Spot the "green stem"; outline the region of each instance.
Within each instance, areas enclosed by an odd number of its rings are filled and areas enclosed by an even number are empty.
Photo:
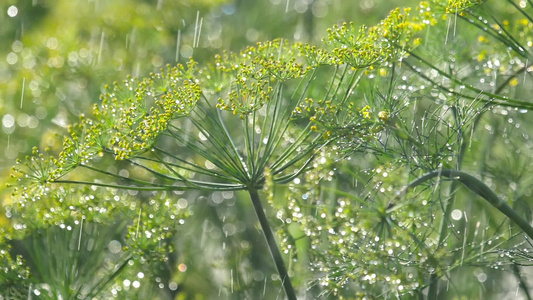
[[[144,186],[126,185],[122,185],[111,183],[107,183],[88,181],[62,180],[55,180],[48,183],[73,184],[82,185],[86,185],[104,187],[127,190],[146,191],[184,191],[193,190],[216,191],[234,191],[243,190],[245,186],[241,185],[221,184],[205,182],[200,182],[206,184],[202,186],[182,186],[162,185]]]
[[[455,180],[452,184],[451,190],[454,194],[457,188],[456,183],[458,181],[483,198],[513,221],[531,238],[533,238],[533,227],[506,203],[502,200],[486,185],[480,180],[471,175],[461,171],[448,169],[443,169],[428,173],[418,178],[406,186],[400,195],[404,195],[410,189],[422,184],[422,183],[435,177],[447,177]],[[430,284],[428,294],[428,299],[437,299],[438,291],[438,279],[436,274],[433,274],[430,279]],[[442,245],[445,229],[445,220],[442,220],[439,235],[439,245]],[[444,218],[448,215],[452,207],[452,201],[449,201],[445,207]]]
[[[109,277],[105,278],[99,278],[101,279],[93,289],[84,299],[91,299],[96,296],[98,296],[101,291],[114,279],[126,268],[129,262],[132,258],[130,254],[113,272]]]
[[[446,238],[448,231],[448,216],[450,216],[455,201],[455,197],[456,193],[459,188],[459,182],[454,180],[449,188],[449,197],[445,205],[443,216],[439,227],[437,248],[440,248],[443,244]],[[452,108],[453,114],[459,129],[458,132],[458,139],[460,142],[459,153],[457,161],[457,166],[456,170],[461,171],[462,164],[467,148],[467,138],[463,134],[461,123],[458,116],[457,109],[454,105]],[[428,299],[437,299],[438,295],[438,278],[437,271],[430,276],[428,295]],[[472,130],[477,126],[475,121]]]
[[[286,294],[289,300],[297,300],[296,294],[280,251],[277,245],[272,231],[267,219],[267,217],[263,209],[257,189],[253,188],[249,188],[248,191],[250,195],[253,206],[259,221],[266,241],[275,264],[281,281]]]
[[[452,181],[449,191],[449,198],[446,203],[445,206],[442,219],[439,226],[438,237],[438,242],[437,247],[441,247],[447,235],[448,216],[450,216],[455,198],[455,194],[459,187],[457,181]],[[438,287],[439,280],[437,272],[431,274],[429,282],[428,299],[437,299],[439,291]]]
[[[530,300],[532,299],[530,294],[527,282],[524,277],[521,273],[520,269],[516,263],[513,263],[512,266],[513,272],[517,278],[519,282],[519,285],[524,293],[525,297],[525,299]]]
[[[418,178],[406,186],[400,195],[404,195],[408,190],[417,186],[425,182],[426,181],[436,177],[446,177],[460,182],[472,191],[483,198],[519,226],[529,237],[533,239],[533,228],[528,221],[523,218],[505,202],[501,199],[486,185],[481,181],[473,176],[461,171],[446,169],[442,169],[427,173]]]

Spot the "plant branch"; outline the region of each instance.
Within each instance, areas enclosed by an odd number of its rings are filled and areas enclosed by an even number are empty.
[[[449,197],[445,205],[442,219],[439,227],[437,247],[441,247],[445,240],[448,232],[448,216],[450,216],[455,200],[456,193],[459,188],[458,181],[453,181],[449,189]],[[463,159],[464,159],[467,148],[467,141],[463,135],[463,131],[459,119],[457,109],[455,106],[452,106],[452,111],[457,124],[458,124],[458,130],[459,150],[457,162],[457,170],[460,171],[462,166]],[[430,277],[430,282],[428,294],[428,299],[436,299],[438,295],[438,280],[437,273],[433,273]]]
[[[452,82],[459,85],[463,86],[467,89],[478,94],[475,98],[483,102],[488,102],[505,106],[509,107],[513,107],[531,109],[532,103],[524,101],[508,98],[504,96],[489,92],[479,89],[449,75],[429,62],[413,52],[409,52],[410,56],[434,70],[440,75],[448,79]],[[412,65],[404,61],[407,66],[414,71],[422,78],[434,84],[438,87],[443,89],[450,93],[456,94],[466,98],[472,98],[464,94],[458,93],[449,88],[443,86],[437,83],[423,73]],[[478,96],[483,95],[488,97],[490,99],[484,99]]]
[[[450,169],[442,169],[427,173],[423,175],[407,185],[400,193],[397,197],[404,195],[409,190],[435,177],[446,177],[460,182],[473,192],[480,196],[518,225],[530,238],[533,238],[533,228],[529,223],[529,222],[522,217],[505,202],[500,198],[486,185],[480,180],[464,172]]]
[[[84,299],[91,299],[97,295],[114,279],[126,268],[129,262],[132,258],[131,254],[118,266],[118,268],[116,267],[112,274],[109,277],[105,278],[101,278],[93,289]]]
[[[256,188],[251,187],[248,190],[252,203],[262,229],[262,231],[277,269],[279,276],[286,294],[289,300],[297,300],[296,294],[280,251],[276,243],[276,241],[271,228],[268,222],[267,217],[263,209],[258,192]]]
[[[530,294],[527,282],[524,277],[521,273],[520,269],[516,263],[513,263],[512,265],[512,269],[519,282],[519,285],[524,293],[525,297],[527,300],[531,300],[532,299]]]
[[[197,186],[176,186],[172,185],[148,186],[122,185],[112,183],[108,183],[88,181],[66,180],[55,180],[49,183],[56,184],[73,184],[95,186],[128,190],[145,191],[181,191],[194,190],[217,191],[235,191],[244,189],[244,185],[232,185],[230,184],[202,182],[196,181]],[[201,184],[203,186],[198,186]]]

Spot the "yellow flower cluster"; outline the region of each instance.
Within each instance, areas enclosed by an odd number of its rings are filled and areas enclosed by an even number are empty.
[[[220,109],[230,111],[235,115],[239,115],[242,118],[249,114],[262,108],[270,99],[270,95],[272,91],[272,84],[275,82],[283,82],[291,79],[303,77],[310,69],[302,64],[297,62],[297,58],[306,50],[312,51],[312,47],[305,47],[300,44],[291,45],[287,42],[280,39],[262,43],[258,43],[256,47],[248,47],[239,54],[226,54],[222,56],[217,56],[216,70],[220,72],[228,79],[226,85],[219,89],[227,91],[219,99],[217,106]],[[316,51],[316,55],[326,55],[318,53],[321,51]]]
[[[410,8],[401,9],[397,8],[390,13],[388,17],[381,21],[378,25],[368,28],[363,26],[356,29],[353,23],[348,23],[328,29],[328,37],[325,42],[334,47],[332,54],[336,63],[349,65],[356,69],[365,68],[375,65],[379,65],[385,62],[393,62],[401,59],[407,55],[407,50],[420,45],[421,41],[420,37],[412,38],[415,34],[423,29],[428,25],[434,25],[436,21],[435,17],[429,6],[426,2],[422,2],[419,7],[418,14],[412,17]]]

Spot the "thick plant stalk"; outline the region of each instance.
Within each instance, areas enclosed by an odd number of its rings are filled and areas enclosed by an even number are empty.
[[[275,264],[281,281],[286,294],[289,300],[296,300],[296,294],[280,251],[276,243],[273,233],[269,224],[258,194],[257,190],[251,187],[248,191],[250,195],[252,202],[253,206],[261,226],[265,239]]]
[[[422,183],[435,177],[446,177],[460,182],[469,189],[483,198],[508,217],[526,233],[529,237],[533,239],[533,228],[528,221],[523,218],[505,202],[501,199],[486,185],[480,180],[464,172],[450,169],[442,169],[427,173],[418,178],[405,187],[401,194],[402,195],[406,193],[410,189],[422,184]]]
[[[406,186],[400,195],[403,196],[410,189],[422,184],[422,183],[435,177],[446,177],[456,180],[453,184],[452,191],[455,191],[457,187],[455,183],[460,182],[469,189],[483,198],[518,225],[529,237],[533,239],[533,228],[528,221],[523,218],[505,202],[501,199],[486,185],[480,180],[471,175],[461,171],[449,169],[441,169],[423,175]],[[438,293],[436,282],[431,282],[428,294],[429,299],[436,298]],[[446,215],[451,208],[451,202],[446,207]],[[434,275],[430,278],[434,281],[438,278]],[[439,238],[439,245],[441,242]]]

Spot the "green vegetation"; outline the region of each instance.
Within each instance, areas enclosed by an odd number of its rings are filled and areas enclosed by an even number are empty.
[[[3,129],[7,136],[6,159],[31,151],[25,159],[18,159],[5,192],[0,243],[1,264],[0,295],[2,299],[36,298],[41,299],[305,299],[446,299],[465,298],[500,299],[512,294],[531,299],[527,276],[533,235],[531,194],[533,145],[530,141],[531,82],[529,54],[533,47],[533,2],[456,1],[434,0],[392,10],[372,27],[343,22],[328,29],[321,43],[314,35],[326,18],[327,1],[295,2],[293,14],[277,0],[266,4],[274,9],[285,9],[286,22],[295,26],[294,36],[286,36],[289,28],[272,24],[273,32],[242,26],[234,33],[220,34],[220,24],[237,22],[235,13],[251,4],[210,1],[159,1],[156,6],[139,1],[93,2],[75,1],[40,7],[53,17],[34,24],[64,31],[61,38],[42,36],[36,31],[11,45],[2,69],[13,80],[5,82]],[[280,32],[277,38],[234,49],[233,42],[241,29],[250,41]],[[95,7],[79,21],[87,27],[69,25],[73,20],[57,15],[67,10],[73,13],[90,5]],[[7,5],[8,18],[15,18],[22,7]],[[188,15],[189,23],[177,17],[181,10],[196,12]],[[98,102],[83,101],[98,93]],[[25,7],[30,17],[36,5]],[[40,143],[32,137],[41,133]],[[244,13],[242,22],[252,18]]]

